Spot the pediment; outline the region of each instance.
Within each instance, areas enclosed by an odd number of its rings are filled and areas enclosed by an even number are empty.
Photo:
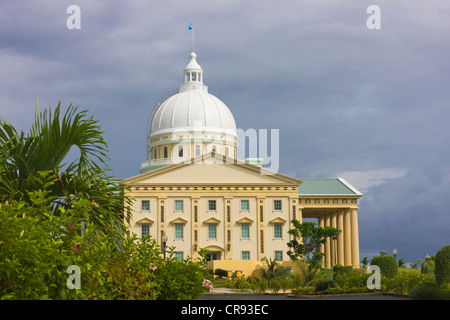
[[[170,223],[175,224],[186,224],[188,221],[180,217],[179,217],[171,221],[170,222]]]
[[[286,223],[286,220],[280,217],[276,217],[278,218],[275,218],[269,221],[269,222],[273,224],[277,223],[281,223],[282,224]]]
[[[140,219],[139,221],[136,221],[136,223],[141,224],[148,224],[152,225],[154,222],[154,221],[148,218],[142,218],[144,219]]]
[[[237,221],[238,224],[252,224],[253,222],[253,220],[247,217],[245,217]]]
[[[213,217],[210,218],[204,221],[205,224],[219,224],[221,221]]]
[[[126,185],[195,185],[203,184],[228,185],[249,185],[253,184],[260,185],[283,185],[298,186],[301,182],[300,180],[278,173],[266,170],[256,165],[245,163],[241,161],[225,161],[221,162],[214,158],[215,161],[211,161],[211,158],[207,158],[202,161],[195,160],[189,163],[173,164],[123,180],[122,183]]]

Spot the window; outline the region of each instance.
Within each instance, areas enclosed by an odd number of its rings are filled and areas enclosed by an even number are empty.
[[[176,258],[181,261],[183,258],[183,252],[175,252],[175,258]]]
[[[280,223],[275,223],[274,226],[274,238],[279,239],[283,238],[282,237],[282,224]]]
[[[183,157],[183,147],[179,146],[178,149],[179,157]]]
[[[142,237],[150,235],[149,234],[149,224],[142,224],[141,229],[141,233]]]
[[[229,156],[229,149],[227,146],[225,150],[226,156]]]
[[[212,152],[216,152],[216,146],[213,146],[212,148]]]
[[[183,211],[183,200],[175,200],[175,211]]]
[[[273,205],[273,210],[278,211],[280,211],[282,208],[281,204],[281,200],[274,200]]]
[[[208,224],[208,238],[211,239],[215,239],[217,238],[217,234],[216,229],[217,225],[215,224]]]
[[[242,251],[241,254],[241,260],[250,260],[250,252],[248,251]]]
[[[166,146],[164,149],[164,158],[166,159],[168,156],[168,151]]]
[[[216,200],[208,200],[208,210],[211,211],[216,211]]]
[[[275,260],[278,261],[283,261],[283,251],[275,251]]]
[[[241,238],[244,239],[249,239],[249,224],[247,223],[242,223],[241,226]]]
[[[249,209],[249,200],[241,200],[241,211],[248,211]]]
[[[175,224],[175,239],[183,239],[183,224]]]
[[[157,151],[155,148],[154,153],[154,159],[157,159]]]
[[[195,155],[198,156],[200,155],[200,147],[198,144],[195,148]]]
[[[149,201],[150,200],[142,200],[141,203],[141,211],[148,211],[150,210]]]

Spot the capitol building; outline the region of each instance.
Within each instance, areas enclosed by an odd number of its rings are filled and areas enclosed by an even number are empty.
[[[198,63],[196,54],[192,52],[188,63],[184,70],[184,83],[178,88],[178,92],[164,100],[151,115],[148,137],[148,160],[141,163],[138,175],[122,180],[123,184],[129,186],[127,192],[134,200],[132,210],[133,216],[128,228],[128,233],[135,233],[138,237],[150,235],[161,245],[164,239],[169,247],[175,247],[175,256],[181,259],[189,257],[196,258],[201,247],[207,250],[210,267],[234,271],[239,270],[248,276],[259,262],[265,257],[289,266],[288,243],[291,239],[288,231],[292,226],[291,220],[314,219],[320,227],[329,226],[343,230],[336,239],[330,239],[320,250],[325,254],[324,267],[329,268],[338,263],[345,266],[359,267],[358,200],[363,195],[342,178],[320,179],[297,179],[263,168],[261,159],[237,159],[238,137],[236,125],[232,112],[220,99],[210,93],[204,83],[204,71]]]

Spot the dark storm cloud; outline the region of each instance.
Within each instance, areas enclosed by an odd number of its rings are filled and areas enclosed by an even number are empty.
[[[20,128],[27,130],[32,122],[37,95],[40,108],[55,106],[60,99],[65,107],[70,103],[89,109],[96,119],[100,119],[111,150],[111,166],[117,176],[124,178],[138,174],[139,161],[146,160],[146,135],[148,117],[158,100],[176,92],[191,49],[191,34],[186,28],[193,18],[198,61],[205,71],[205,82],[210,92],[226,103],[233,113],[239,128],[280,129],[280,172],[300,178],[342,176],[366,194],[359,205],[361,252],[392,251],[394,246],[410,262],[449,243],[445,197],[450,193],[448,161],[449,157],[449,59],[450,4],[445,1],[300,1],[49,1],[12,1],[0,3],[0,115]],[[366,28],[367,6],[377,4],[381,9],[381,30],[370,30]],[[68,30],[66,8],[75,3],[81,8],[81,30]]]

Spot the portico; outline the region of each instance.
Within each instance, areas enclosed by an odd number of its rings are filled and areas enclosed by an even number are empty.
[[[312,218],[317,219],[317,224],[321,227],[329,226],[338,229],[342,231],[336,239],[329,239],[326,244],[322,246],[320,250],[324,253],[324,268],[330,268],[337,263],[346,266],[358,267],[360,263],[359,260],[359,246],[357,206],[357,201],[362,195],[359,191],[354,188],[343,179],[339,178],[337,179],[302,179],[303,183],[299,186],[299,209],[303,218]]]

